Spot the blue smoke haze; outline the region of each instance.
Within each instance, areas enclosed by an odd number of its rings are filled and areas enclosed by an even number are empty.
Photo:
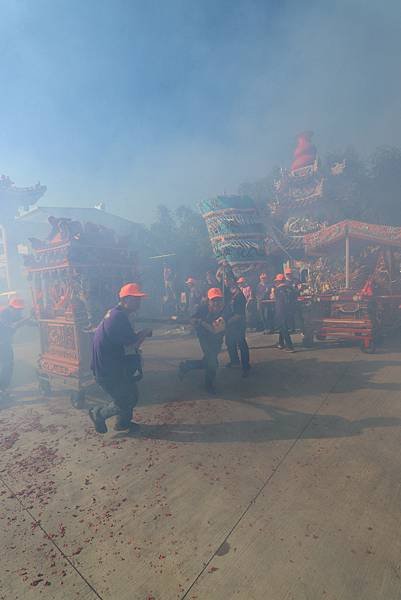
[[[0,25],[0,64],[2,80],[0,99],[0,171],[10,175],[17,185],[28,185],[40,179],[49,189],[42,204],[92,205],[103,200],[109,210],[137,221],[150,222],[159,203],[175,206],[225,192],[235,192],[241,182],[262,177],[276,164],[290,164],[295,134],[304,129],[313,129],[320,153],[353,145],[365,154],[382,144],[401,145],[400,93],[401,83],[401,5],[400,1],[340,0],[335,1],[200,0],[84,0],[3,0]]]

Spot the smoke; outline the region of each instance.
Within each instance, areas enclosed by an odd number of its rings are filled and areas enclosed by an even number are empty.
[[[49,187],[45,204],[91,205],[103,200],[109,210],[138,221],[149,221],[157,204],[193,204],[206,197],[236,190],[241,182],[263,177],[275,164],[290,164],[296,132],[312,128],[320,154],[352,145],[366,154],[381,144],[401,145],[400,93],[401,89],[401,37],[399,33],[401,6],[399,1],[339,0],[335,2],[246,0],[213,2],[174,0],[168,3],[88,0],[18,2],[6,0],[3,7],[0,60],[4,88],[0,100],[0,170],[9,174],[19,185],[34,183],[38,178]]]

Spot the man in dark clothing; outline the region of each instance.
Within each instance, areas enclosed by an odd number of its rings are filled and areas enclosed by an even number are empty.
[[[9,303],[7,307],[3,308],[0,312],[0,395],[4,397],[8,395],[7,391],[10,385],[13,373],[14,365],[14,354],[12,344],[14,333],[20,326],[30,320],[22,318],[22,314],[24,307],[24,303],[22,299],[15,297]]]
[[[276,325],[279,331],[279,340],[277,348],[284,349],[289,352],[294,352],[294,350],[289,330],[289,324],[294,315],[295,303],[296,300],[294,291],[291,285],[286,282],[284,274],[281,273],[276,276],[275,281],[276,285],[275,292],[275,307]]]
[[[230,361],[226,366],[230,368],[241,364],[238,354],[238,348],[240,352],[243,377],[247,377],[250,370],[249,348],[246,339],[246,298],[237,284],[233,284],[226,290],[226,302],[225,306],[226,322],[226,342],[229,355]]]
[[[218,367],[218,355],[221,349],[225,329],[224,312],[224,300],[222,291],[218,288],[210,288],[207,294],[208,302],[201,305],[192,317],[191,321],[196,331],[203,354],[203,358],[199,360],[186,360],[180,363],[179,368],[179,377],[182,379],[188,371],[198,369],[205,369],[205,386],[208,393],[215,394],[214,384]]]
[[[117,419],[115,427],[117,431],[132,429],[136,425],[131,421],[133,409],[137,403],[138,397],[136,381],[140,378],[142,374],[139,349],[145,338],[152,336],[152,330],[146,329],[135,333],[128,317],[140,308],[141,299],[147,296],[135,282],[123,286],[119,294],[120,300],[117,306],[108,311],[95,331],[93,343],[91,368],[98,384],[113,400],[107,407],[89,409],[89,415],[93,422],[98,433],[107,433],[106,419],[116,415]]]
[[[260,273],[259,282],[256,288],[256,296],[259,318],[264,333],[273,333],[274,329],[274,303],[270,299],[272,289],[273,285],[268,283],[268,275],[265,273]]]
[[[294,308],[293,315],[288,323],[289,331],[293,332],[297,329],[302,331],[304,323],[303,324],[302,304],[298,301],[299,295],[300,297],[301,284],[300,280],[294,276],[293,270],[289,267],[284,268],[285,279],[287,284],[293,288],[294,294]]]

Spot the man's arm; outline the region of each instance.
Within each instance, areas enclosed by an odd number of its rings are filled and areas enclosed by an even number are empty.
[[[121,312],[117,312],[109,319],[104,319],[104,326],[107,334],[110,340],[113,344],[126,346],[136,344],[139,339],[139,334],[134,332],[127,316]]]
[[[205,319],[207,312],[204,306],[201,307],[197,309],[193,314],[190,319],[191,323],[195,328],[197,327],[201,327],[211,333],[214,333],[213,327],[209,323],[205,321]]]

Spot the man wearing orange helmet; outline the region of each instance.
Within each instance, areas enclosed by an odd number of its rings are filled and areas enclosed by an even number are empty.
[[[29,320],[22,317],[24,306],[24,301],[18,297],[14,297],[9,302],[8,306],[0,309],[0,394],[4,397],[8,396],[7,391],[10,385],[13,373],[14,365],[14,354],[12,344],[14,333],[20,326]]]
[[[226,344],[230,360],[226,367],[230,368],[241,365],[242,367],[243,377],[248,377],[250,369],[250,361],[249,348],[246,339],[246,299],[239,286],[234,281],[226,291],[226,335]],[[238,350],[240,351],[241,361],[239,360]]]
[[[272,284],[269,284],[268,280],[268,276],[266,272],[262,272],[259,277],[259,282],[256,288],[256,294],[258,313],[259,321],[263,328],[263,333],[265,334],[274,332],[274,306],[269,302],[272,288]]]
[[[180,363],[179,368],[179,376],[181,380],[187,372],[197,369],[205,369],[205,383],[206,391],[211,394],[215,393],[214,384],[218,367],[218,355],[221,349],[225,330],[225,321],[223,316],[224,306],[224,297],[220,288],[210,288],[207,293],[207,303],[201,305],[192,317],[191,321],[196,331],[203,354],[203,358],[198,360],[186,360]]]
[[[289,286],[291,286],[294,292],[294,310],[293,315],[290,319],[288,326],[290,332],[294,332],[298,327],[302,332],[304,323],[302,311],[302,304],[298,300],[302,286],[300,280],[295,276],[293,271],[291,267],[285,267],[284,272],[286,281]]]
[[[132,429],[136,426],[132,421],[132,412],[137,403],[138,397],[136,381],[141,378],[142,374],[139,349],[144,340],[152,335],[152,331],[147,328],[136,333],[131,324],[129,317],[139,310],[142,298],[146,298],[147,294],[143,292],[137,283],[130,283],[123,286],[119,293],[119,303],[115,307],[108,311],[96,330],[94,335],[91,367],[97,382],[104,391],[112,398],[112,402],[106,407],[90,409],[89,415],[98,433],[107,433],[106,419],[117,415],[115,429],[119,431]]]
[[[294,352],[294,350],[289,330],[289,323],[293,317],[294,313],[295,298],[293,288],[287,282],[284,274],[280,273],[276,275],[275,282],[275,312],[276,324],[279,331],[279,341],[277,347],[280,349],[284,349],[289,352]]]

